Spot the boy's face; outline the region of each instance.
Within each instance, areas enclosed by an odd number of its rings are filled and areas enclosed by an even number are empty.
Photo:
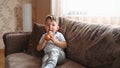
[[[50,19],[48,19],[45,24],[46,33],[47,32],[52,31],[53,33],[54,34],[59,28],[58,24],[53,20],[52,22]]]

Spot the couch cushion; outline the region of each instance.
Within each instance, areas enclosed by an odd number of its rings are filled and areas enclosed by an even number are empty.
[[[119,44],[120,38],[119,40],[120,34],[120,27],[115,27],[108,25],[91,24],[78,22],[74,21],[64,18],[60,18],[60,31],[62,32],[66,39],[68,43],[68,47],[66,51],[67,53],[68,58],[69,58],[82,64],[87,66],[91,68],[109,68],[111,67],[113,63],[116,64],[118,61],[115,60],[117,60],[118,58],[116,57],[119,52],[120,54],[120,42]],[[117,61],[116,62],[116,63],[114,62]]]
[[[41,56],[40,58],[26,54],[27,53],[13,53],[15,54],[8,55],[5,60],[5,68],[41,68],[41,58],[42,60]],[[56,68],[86,68],[82,65],[78,64],[78,63],[73,61],[69,59],[66,59],[66,60],[63,64],[59,65],[58,64]]]
[[[41,64],[40,58],[41,60],[41,58],[34,57],[30,55],[23,53],[13,53],[15,54],[8,55],[5,59],[5,68],[40,68]]]
[[[36,45],[37,46],[40,39],[43,33],[45,33],[44,25],[39,24],[37,23],[33,23],[33,27],[32,32],[30,38],[29,45],[28,43],[27,53],[31,54],[32,55],[39,56],[43,53],[37,51],[36,49]]]
[[[67,60],[62,64],[57,66],[56,68],[86,68],[86,67],[76,62],[69,59],[65,59]]]

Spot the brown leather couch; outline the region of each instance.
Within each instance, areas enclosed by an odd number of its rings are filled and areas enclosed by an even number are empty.
[[[60,30],[58,31],[62,32],[66,39],[68,44],[68,46],[65,50],[66,56],[66,61],[62,64],[57,66],[56,68],[120,68],[120,27],[115,27],[108,25],[91,24],[78,22],[69,20],[70,19],[63,18],[59,18],[59,22]],[[37,52],[36,50],[36,46],[38,43],[39,39],[40,39],[42,34],[45,33],[44,26],[40,24],[34,23],[32,32],[12,32],[6,33],[3,35],[3,39],[5,46],[5,68],[41,68],[41,60],[44,54],[42,50],[42,52]]]

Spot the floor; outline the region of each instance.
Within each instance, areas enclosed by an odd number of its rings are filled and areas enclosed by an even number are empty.
[[[4,58],[4,49],[0,49],[0,68],[4,68],[4,61],[5,63]]]

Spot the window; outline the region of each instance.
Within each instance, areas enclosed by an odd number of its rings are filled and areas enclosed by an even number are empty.
[[[62,16],[70,18],[76,20],[83,22],[90,23],[94,23],[105,24],[120,25],[120,0],[52,0],[52,14],[56,15],[57,16]]]
[[[62,10],[63,14],[64,15],[68,15],[83,16],[108,16],[106,17],[113,16],[118,16],[116,17],[120,16],[120,3],[119,5],[120,1],[120,0],[63,0],[61,1],[63,6],[62,7],[63,12]]]

